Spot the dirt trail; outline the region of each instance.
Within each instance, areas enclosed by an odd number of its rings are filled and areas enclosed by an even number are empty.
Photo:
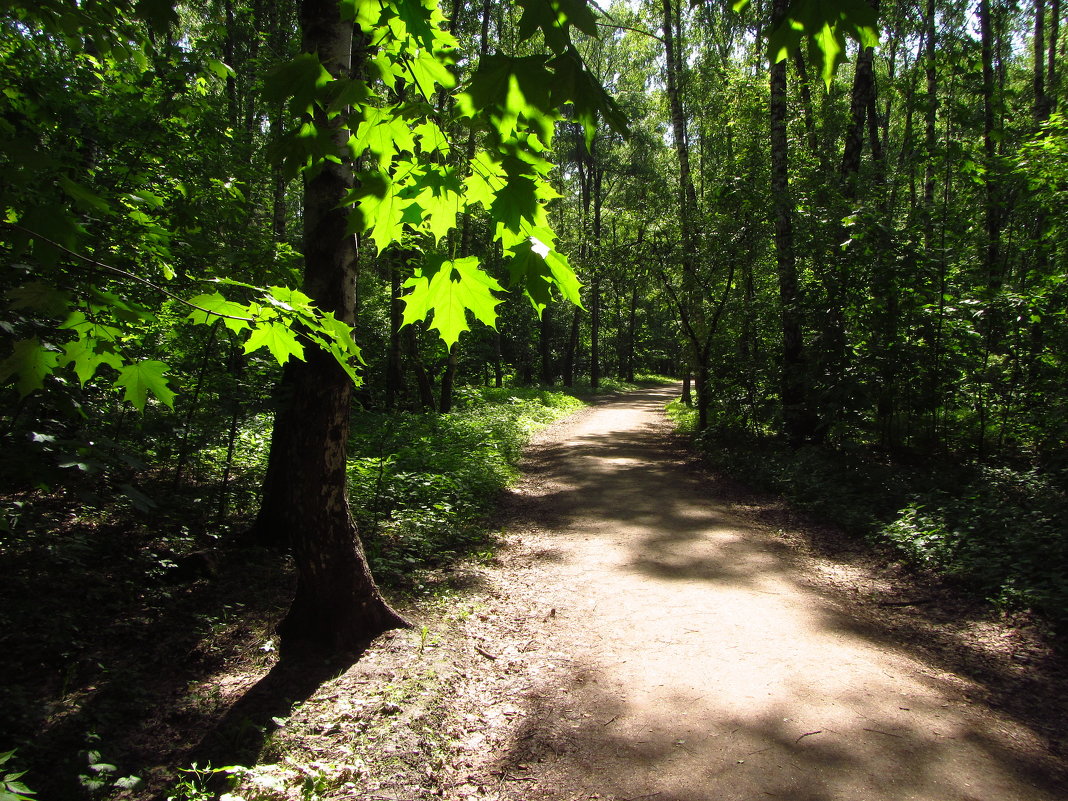
[[[849,603],[820,589],[820,560],[797,554],[774,530],[748,522],[711,498],[709,479],[680,458],[660,410],[676,389],[644,390],[598,406],[550,433],[528,458],[524,480],[506,503],[509,528],[523,543],[505,563],[497,592],[500,603],[482,629],[498,633],[480,649],[505,681],[507,734],[485,740],[494,747],[474,772],[494,780],[496,797],[673,801],[721,801],[777,798],[797,801],[1055,801],[1068,798],[1061,761],[1050,755],[1042,738],[1016,718],[996,713],[978,699],[979,686],[921,658],[910,644],[892,641],[863,622]]]

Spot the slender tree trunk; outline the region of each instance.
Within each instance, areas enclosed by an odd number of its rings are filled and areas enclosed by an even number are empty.
[[[385,630],[407,625],[382,599],[369,570],[348,504],[346,470],[352,382],[329,353],[309,346],[305,362],[291,361],[286,372],[288,398],[277,414],[270,456],[277,480],[266,485],[259,525],[272,527],[291,548],[298,574],[297,591],[291,607],[278,629],[284,649],[306,648],[336,652],[356,649]],[[354,184],[350,165],[327,162],[315,176],[306,180],[304,194],[304,290],[320,309],[351,325],[354,319],[356,254],[355,237],[346,233],[348,215],[342,203]],[[339,0],[302,0],[300,12],[304,52],[315,53],[335,78],[352,74],[352,23],[342,23]],[[313,122],[338,140],[338,152],[343,152],[349,133],[319,110]]]
[[[771,65],[770,89],[771,161],[771,180],[783,350],[780,395],[782,406],[784,433],[791,442],[799,443],[811,437],[813,426],[806,407],[805,376],[800,300],[793,239],[793,206],[788,183],[787,104],[787,65],[784,60]],[[772,25],[776,25],[784,19],[788,6],[788,0],[774,0]]]
[[[1049,38],[1047,68],[1047,75],[1045,83],[1045,87],[1048,104],[1048,114],[1056,110],[1059,86],[1059,76],[1057,71],[1058,59],[1057,49],[1059,45],[1060,23],[1060,17],[1061,11],[1060,0],[1052,0],[1050,12]]]
[[[401,274],[396,258],[390,258],[390,325],[389,346],[387,354],[385,391],[385,406],[387,410],[395,409],[403,388],[403,381],[401,335],[403,304],[401,297]]]
[[[983,117],[983,138],[987,172],[985,178],[986,197],[985,212],[985,231],[986,235],[984,259],[988,285],[992,292],[1000,291],[1003,278],[1000,260],[1001,215],[998,183],[995,174],[995,160],[997,152],[996,135],[997,102],[995,94],[994,47],[993,22],[990,0],[981,0],[979,10],[981,41]]]
[[[548,305],[542,312],[539,329],[539,349],[541,364],[541,383],[551,387],[554,383],[554,373],[551,355],[552,323]]]
[[[1033,113],[1036,121],[1040,122],[1048,119],[1050,111],[1045,86],[1046,81],[1045,20],[1045,0],[1034,0],[1034,17],[1035,15],[1033,50],[1033,84],[1034,98]]]
[[[626,343],[625,380],[632,383],[635,379],[635,356],[637,321],[638,291],[636,280],[630,294]]]
[[[459,361],[459,342],[455,342],[450,346],[445,369],[442,375],[439,402],[439,412],[444,414],[452,411],[454,383]]]
[[[593,277],[591,283],[591,363],[590,376],[591,386],[596,389],[600,386],[601,372],[600,338],[601,326],[601,278],[596,264],[601,245],[601,217],[602,199],[601,194],[603,170],[594,161],[595,155],[591,152],[593,219],[590,263],[593,267]]]
[[[420,353],[417,333],[414,325],[409,325],[402,330],[406,333],[404,339],[404,344],[407,350],[407,356],[415,376],[420,399],[420,405],[422,409],[429,411],[436,408],[432,381],[423,363]]]
[[[574,387],[575,362],[580,336],[580,309],[576,306],[573,310],[567,347],[565,351],[562,367],[562,382],[565,387]]]
[[[679,50],[678,34],[681,30],[681,14],[676,18],[673,0],[662,0],[662,25],[666,64],[666,84],[674,142],[679,165],[679,217],[682,245],[681,261],[682,275],[681,297],[677,300],[690,308],[692,320],[689,324],[693,329],[703,329],[700,319],[703,299],[699,297],[694,279],[695,273],[694,264],[698,256],[694,217],[697,206],[696,192],[693,184],[685,119],[681,96],[682,59]],[[688,336],[689,352],[685,361],[687,373],[684,383],[683,402],[691,404],[690,374],[697,365],[699,353],[695,337]],[[699,384],[695,389],[699,394],[702,390]]]

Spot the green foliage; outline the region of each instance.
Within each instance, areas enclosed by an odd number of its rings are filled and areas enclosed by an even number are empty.
[[[6,765],[12,759],[16,752],[12,750],[0,754],[0,801],[35,801],[32,797],[36,792],[27,787],[21,780],[26,771],[6,773]]]
[[[697,438],[698,447],[713,466],[741,479],[783,495],[796,507],[827,519],[876,544],[888,545],[907,562],[936,572],[1006,609],[1032,609],[1060,628],[1068,624],[1068,545],[1063,533],[1068,525],[1068,490],[1061,475],[1019,468],[935,463],[923,468],[891,463],[865,450],[846,451],[815,447],[790,448],[774,440],[737,434],[726,436],[706,432]],[[692,413],[677,404],[668,413],[685,421]]]
[[[350,497],[375,575],[390,583],[411,583],[419,570],[438,565],[486,544],[482,516],[494,501],[497,492],[515,477],[514,465],[530,432],[580,407],[582,403],[569,395],[540,389],[472,388],[458,391],[456,410],[448,415],[403,413],[387,415],[364,412],[354,417],[349,469]]]
[[[839,67],[846,60],[846,35],[850,36],[862,47],[876,47],[879,41],[877,15],[874,7],[865,0],[792,0],[785,19],[770,32],[768,50],[773,62],[781,61],[805,43],[810,57],[828,90]],[[736,10],[746,6],[749,0],[743,0],[735,5]]]

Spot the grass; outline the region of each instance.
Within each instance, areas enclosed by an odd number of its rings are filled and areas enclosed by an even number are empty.
[[[583,406],[582,401],[562,392],[539,388],[469,388],[457,391],[456,410],[450,414],[361,412],[354,417],[349,466],[350,499],[374,574],[385,584],[418,591],[422,572],[460,557],[489,552],[493,542],[482,521],[500,491],[517,476],[515,465],[531,432]]]
[[[890,550],[906,563],[933,571],[1004,610],[1031,610],[1046,620],[1062,636],[1068,632],[1068,477],[1031,468],[931,459],[920,465],[898,463],[867,448],[789,447],[773,437],[706,432],[696,435],[695,444],[712,466],[741,480],[785,496],[795,508],[810,512]],[[681,429],[694,431],[694,411],[675,401],[667,412]]]

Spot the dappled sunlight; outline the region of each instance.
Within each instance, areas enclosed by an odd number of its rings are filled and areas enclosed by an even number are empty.
[[[1020,722],[972,707],[968,681],[918,659],[907,643],[857,621],[842,600],[807,585],[797,557],[781,539],[734,516],[710,500],[707,479],[666,446],[655,402],[602,409],[562,443],[542,450],[535,459],[537,488],[517,525],[538,526],[544,535],[530,562],[553,576],[538,596],[556,616],[541,645],[549,653],[572,651],[579,656],[540,676],[525,700],[525,720],[501,766],[534,764],[543,786],[572,786],[577,775],[584,789],[610,797],[721,801],[781,798],[793,801],[944,799],[1016,801],[1064,798],[1047,765],[1025,755],[1037,736]]]

